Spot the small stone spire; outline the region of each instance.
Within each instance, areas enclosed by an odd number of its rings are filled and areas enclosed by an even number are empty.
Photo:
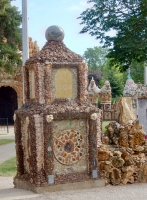
[[[125,71],[127,71],[127,80],[128,80],[132,79],[131,75],[130,72],[131,74],[131,69],[129,68]]]

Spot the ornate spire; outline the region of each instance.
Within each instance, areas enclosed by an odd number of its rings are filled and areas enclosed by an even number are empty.
[[[129,67],[126,71],[127,71],[127,80],[128,80],[132,79],[131,74],[130,76],[131,70]]]

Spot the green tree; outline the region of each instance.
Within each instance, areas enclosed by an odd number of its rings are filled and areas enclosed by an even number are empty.
[[[15,66],[21,64],[20,54],[18,54],[18,48],[21,49],[21,27],[20,29],[21,21],[21,15],[20,13],[15,6],[11,6],[11,0],[0,0],[0,11],[3,11],[1,12],[0,13],[0,68],[5,68],[6,70],[7,71],[12,72]]]
[[[107,58],[106,57],[106,56],[108,52],[109,51],[105,48],[99,47],[96,47],[92,48],[87,48],[87,49],[84,53],[83,57],[84,57],[88,64],[89,69],[96,70],[104,71],[103,70],[103,69],[106,63]]]
[[[119,97],[123,94],[124,86],[123,82],[122,81],[118,75],[113,71],[110,71],[108,75],[108,79],[110,83],[112,92],[112,97],[114,98]]]
[[[95,37],[100,40],[101,43],[103,43],[104,47],[110,47],[110,50],[107,56],[109,58],[111,58],[111,64],[116,65],[120,67],[124,70],[129,67],[129,66],[134,60],[138,62],[143,62],[147,60],[147,0],[89,0],[88,2],[94,5],[90,8],[89,8],[82,13],[79,18],[82,20],[81,23],[84,26],[80,33],[89,32],[90,35]],[[109,36],[109,31],[116,30],[116,36]]]
[[[140,83],[144,84],[144,64],[142,63],[140,63],[133,61],[130,66],[131,72],[131,76],[135,83]]]
[[[101,88],[106,80],[109,80],[112,88],[112,97],[114,97],[122,95],[124,87],[124,84],[126,80],[126,76],[124,76],[124,73],[120,72],[119,67],[118,68],[113,66],[111,66],[111,62],[110,59],[106,58],[106,57],[108,50],[107,48],[97,47],[93,47],[95,48],[89,48],[85,51],[83,56],[86,60],[88,64],[89,72],[88,78],[90,83],[91,78],[93,77],[97,85]]]
[[[3,15],[7,6],[8,6],[9,2],[9,0],[0,0],[0,15]]]
[[[126,76],[124,76],[124,73],[120,72],[119,68],[114,66],[111,66],[111,63],[109,59],[107,61],[104,69],[105,69],[104,75],[100,82],[100,88],[102,87],[105,81],[105,80],[109,80],[111,86],[112,92],[112,96],[113,98],[120,97],[123,93],[123,91],[126,79]]]

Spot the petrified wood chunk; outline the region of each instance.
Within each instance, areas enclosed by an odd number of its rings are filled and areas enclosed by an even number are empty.
[[[102,150],[98,151],[98,160],[101,161],[109,160],[110,156],[110,152],[105,150]]]
[[[134,171],[134,166],[127,166],[122,168],[123,173],[122,177],[123,177],[122,183],[124,184],[129,183],[134,183],[134,179],[133,174],[135,170]]]
[[[146,161],[142,167],[141,167],[139,175],[139,181],[142,182],[146,182],[147,180],[147,163]]]
[[[125,161],[119,156],[113,156],[112,161],[113,166],[117,168],[122,167],[124,165]]]

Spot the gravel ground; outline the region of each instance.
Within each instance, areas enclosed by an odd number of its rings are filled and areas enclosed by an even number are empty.
[[[0,200],[147,200],[147,183],[129,184],[128,184],[124,186],[115,186],[109,185],[105,187],[94,188],[92,189],[74,190],[58,192],[47,193],[41,194],[36,194],[30,191],[14,188],[13,181],[13,177],[1,177],[0,175]]]
[[[140,184],[128,184],[124,186],[110,186],[102,187],[94,189],[88,189],[72,191],[57,192],[51,193],[47,193],[43,194],[36,198],[28,198],[24,200],[147,200],[147,183],[142,183]]]

